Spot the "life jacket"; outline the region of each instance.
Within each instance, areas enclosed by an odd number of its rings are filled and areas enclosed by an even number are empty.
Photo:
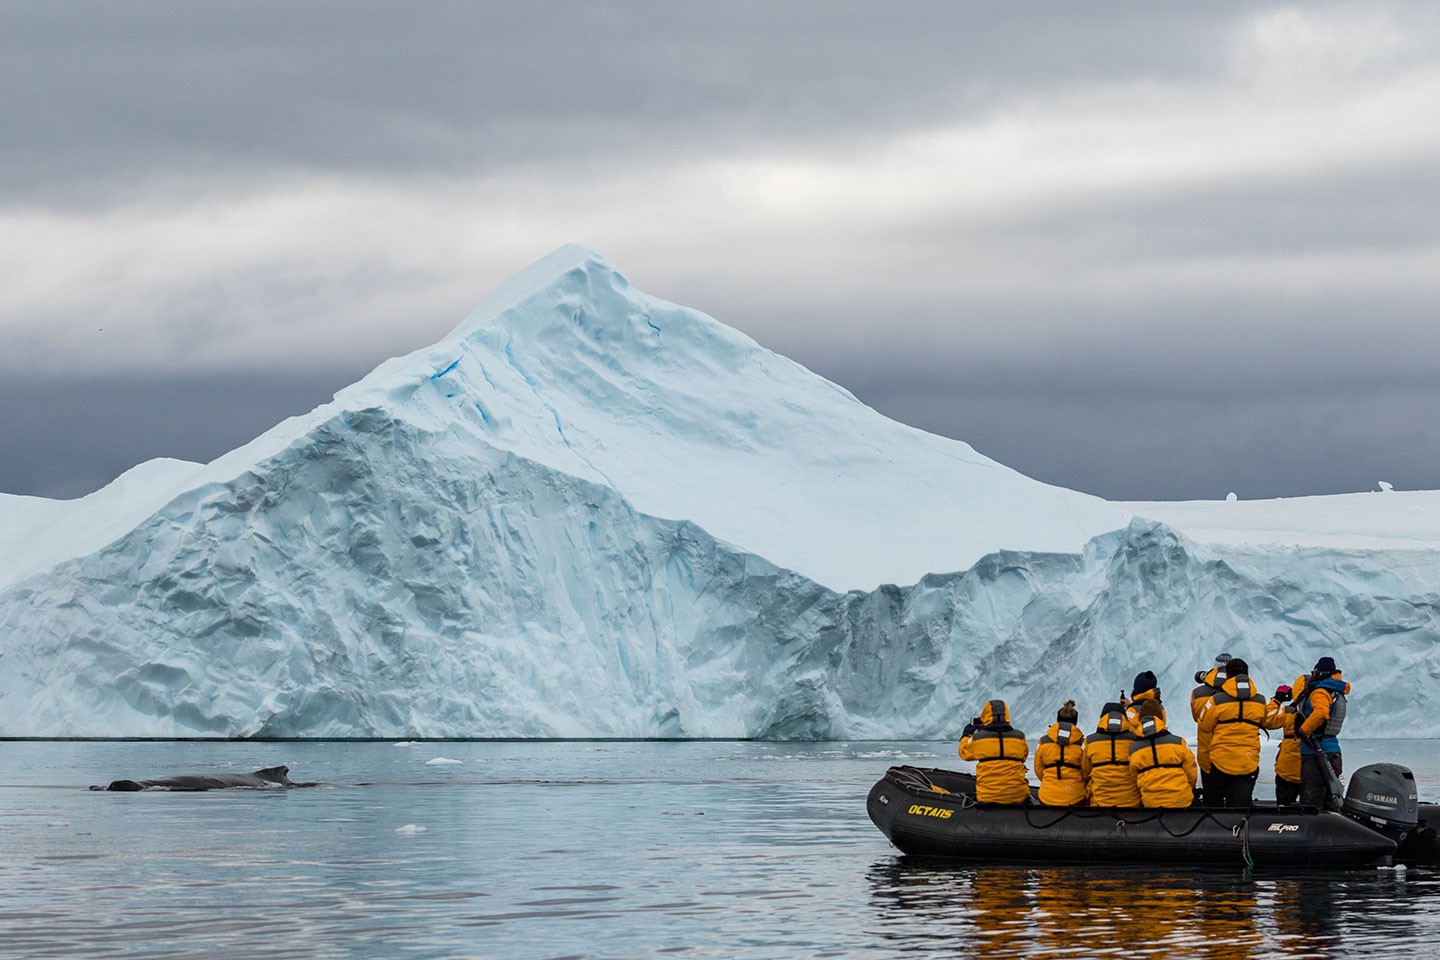
[[[1344,722],[1347,706],[1347,696],[1351,688],[1349,683],[1344,681],[1338,671],[1329,677],[1309,682],[1306,696],[1298,702],[1296,711],[1301,729],[1308,723],[1316,710],[1316,694],[1325,691],[1326,715],[1323,724],[1310,735],[1323,753],[1341,753],[1338,737]],[[1301,756],[1312,755],[1315,751],[1301,740]]]
[[[1260,751],[1260,730],[1281,728],[1283,720],[1269,711],[1266,699],[1247,675],[1227,678],[1219,691],[1203,705],[1198,726],[1198,741],[1206,743],[1209,768],[1229,775],[1246,775],[1258,771]]]
[[[1160,691],[1158,687],[1135,693],[1129,705],[1126,709],[1127,728],[1137,737],[1141,735],[1140,729],[1139,705],[1146,700],[1152,700],[1161,703]],[[1162,720],[1164,716],[1163,712],[1164,708],[1162,702]]]
[[[1053,806],[1070,806],[1086,802],[1087,798],[1082,763],[1085,738],[1074,724],[1060,721],[1053,724],[1039,741],[1036,749],[1034,767],[1040,781],[1038,796],[1041,803]]]
[[[1194,757],[1183,738],[1168,732],[1163,717],[1144,717],[1141,722],[1141,736],[1136,739],[1131,749],[1130,764],[1136,775],[1143,806],[1170,808],[1191,806],[1194,799],[1193,789],[1199,773]]]
[[[1272,699],[1269,705],[1271,714],[1279,717],[1283,734],[1275,764],[1275,777],[1297,784],[1301,783],[1301,743],[1298,737],[1298,703],[1305,694],[1306,677],[1297,677],[1292,686],[1292,700],[1284,705]]]
[[[1082,762],[1082,774],[1086,782],[1089,802],[1092,806],[1119,807],[1137,807],[1141,805],[1141,797],[1136,781],[1136,775],[1129,762],[1135,735],[1127,729],[1125,713],[1115,704],[1110,704],[1100,718],[1096,730],[1085,738]]]
[[[982,802],[1017,804],[1026,802],[1030,795],[1025,760],[1030,749],[1024,733],[1011,726],[1008,707],[1003,700],[993,700],[986,703],[980,714],[981,725],[970,735],[961,739],[958,750],[960,759],[976,762],[976,799]]]

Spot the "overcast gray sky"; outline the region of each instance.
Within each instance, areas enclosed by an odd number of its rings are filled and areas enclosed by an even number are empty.
[[[440,339],[499,281],[566,241],[595,247],[648,292],[705,311],[839,383],[890,417],[957,438],[1033,477],[1117,499],[1248,498],[1440,485],[1440,6],[1429,3],[1178,4],[972,3],[184,3],[0,4],[0,491],[70,497],[97,488],[134,463],[160,455],[206,461],[318,403],[384,360]]]

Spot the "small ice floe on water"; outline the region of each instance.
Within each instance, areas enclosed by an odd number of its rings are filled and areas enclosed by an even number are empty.
[[[426,761],[425,765],[433,766],[450,765],[456,765],[463,764],[463,760],[445,757],[437,757]]]
[[[404,825],[395,829],[396,833],[404,835],[416,835],[428,832],[428,828],[414,823]]]
[[[398,741],[392,745],[396,747],[414,747],[419,745],[419,741]]]
[[[1239,499],[1235,492],[1231,491],[1232,492],[1227,493],[1225,500],[1228,502],[1235,502]]]
[[[1390,482],[1383,481],[1378,481],[1379,491],[1388,493],[1393,491],[1393,486]]]
[[[325,823],[351,823],[360,822],[355,818],[333,817],[331,818],[321,818],[316,822]]]
[[[55,820],[47,822],[47,827],[66,827],[71,826],[70,821],[62,820]]]

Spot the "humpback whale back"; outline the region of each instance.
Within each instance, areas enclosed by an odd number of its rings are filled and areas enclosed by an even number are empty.
[[[266,789],[283,789],[316,786],[314,782],[296,783],[288,778],[288,766],[280,765],[242,774],[188,774],[144,780],[121,779],[113,781],[106,787],[92,786],[90,790],[101,791],[132,792],[146,790],[161,790],[191,792],[233,788]]]

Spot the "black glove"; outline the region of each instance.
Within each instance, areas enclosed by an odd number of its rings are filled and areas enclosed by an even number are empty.
[[[1196,672],[1194,675],[1194,682],[1198,684],[1204,684],[1205,682],[1206,671],[1202,670]]]
[[[962,739],[972,736],[978,726],[974,722],[970,722],[963,728]]]

